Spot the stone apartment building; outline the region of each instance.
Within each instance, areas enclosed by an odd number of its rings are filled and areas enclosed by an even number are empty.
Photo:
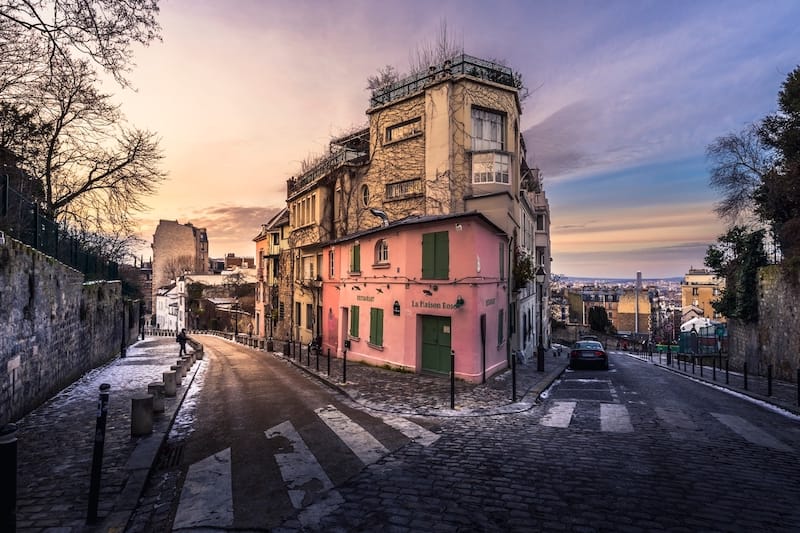
[[[288,245],[289,227],[289,217],[287,208],[283,208],[262,226],[260,232],[253,240],[256,244],[256,260],[257,280],[254,319],[254,334],[258,337],[288,339],[289,334],[285,318],[286,314],[285,302],[291,300],[291,293],[286,293],[281,299],[279,293],[280,287],[279,282],[281,271],[281,260],[287,261],[290,256]]]
[[[683,321],[699,316],[721,322],[725,322],[727,318],[713,310],[712,302],[719,298],[721,292],[725,285],[724,280],[719,278],[710,270],[690,268],[681,283],[681,304],[684,314]]]
[[[180,224],[176,221],[160,220],[153,236],[152,282],[153,296],[155,302],[158,289],[172,282],[179,276],[185,273],[205,274],[209,272],[209,245],[206,229],[196,227],[190,223]]]
[[[324,266],[332,264],[330,243],[365,230],[388,226],[411,217],[431,217],[479,213],[504,236],[497,253],[509,273],[520,260],[530,256],[533,267],[542,267],[549,280],[550,265],[549,210],[540,174],[526,165],[526,148],[520,132],[521,106],[518,78],[510,68],[466,55],[460,55],[373,91],[367,112],[368,126],[330,141],[329,152],[287,183],[288,234],[285,251],[279,253],[278,305],[285,313],[277,319],[290,339],[306,343],[317,337],[338,353],[342,352],[347,335],[327,339],[322,326],[331,307],[323,300]],[[536,309],[538,302],[547,310],[548,281],[536,287],[530,275],[514,287],[510,276],[506,281],[507,296],[502,305],[509,318],[503,348],[508,354],[523,347],[529,351],[539,330],[549,331],[549,324]],[[377,265],[382,251],[376,250],[367,257]]]

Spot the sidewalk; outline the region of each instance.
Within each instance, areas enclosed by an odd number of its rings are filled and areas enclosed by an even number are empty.
[[[773,379],[771,394],[767,377],[748,374],[746,386],[744,374],[737,372],[726,372],[723,364],[722,368],[716,368],[712,366],[710,357],[706,357],[702,367],[699,363],[699,358],[694,366],[690,361],[677,361],[677,356],[673,356],[671,365],[667,365],[666,354],[655,353],[651,356],[645,353],[634,353],[618,351],[614,351],[610,353],[629,356],[665,369],[708,384],[726,389],[733,392],[773,406],[800,416],[800,405],[798,405],[798,397],[800,390],[797,383],[786,382]]]
[[[88,373],[44,404],[17,422],[17,503],[16,524],[18,532],[34,532],[123,531],[144,487],[150,468],[197,371],[206,361],[197,361],[183,379],[175,397],[165,399],[165,412],[154,416],[153,433],[143,437],[131,437],[131,396],[147,392],[148,383],[161,381],[163,373],[177,362],[179,348],[173,337],[150,337],[131,346],[126,355]],[[90,478],[99,394],[99,387],[103,383],[110,384],[107,422],[102,468],[97,525],[86,525],[89,497]]]
[[[371,409],[395,414],[448,417],[459,416],[481,416],[514,413],[530,409],[544,390],[552,384],[564,371],[568,363],[566,352],[561,357],[554,357],[552,350],[546,350],[544,372],[537,372],[535,358],[516,365],[516,373],[509,369],[488,379],[484,384],[456,380],[453,397],[455,407],[451,409],[451,380],[446,376],[436,376],[396,371],[351,362],[347,362],[346,379],[344,383],[344,361],[331,356],[329,373],[327,355],[312,353],[309,358],[307,347],[302,347],[300,355],[293,354],[288,356],[281,352],[273,353],[346,395],[356,402]],[[512,399],[516,384],[516,402]]]

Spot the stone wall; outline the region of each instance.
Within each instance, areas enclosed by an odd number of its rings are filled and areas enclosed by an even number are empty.
[[[0,246],[0,426],[23,416],[89,370],[116,357],[121,352],[123,327],[127,344],[135,340],[138,329],[138,304],[123,304],[120,281],[83,284],[83,274],[7,236]]]
[[[781,265],[772,265],[759,270],[758,288],[759,294],[759,321],[755,324],[745,324],[737,320],[729,320],[728,325],[730,366],[740,371],[745,360],[748,364],[748,372],[766,375],[768,365],[773,365],[773,376],[777,379],[795,382],[797,375],[797,370],[800,365],[800,276],[797,272],[788,274]]]

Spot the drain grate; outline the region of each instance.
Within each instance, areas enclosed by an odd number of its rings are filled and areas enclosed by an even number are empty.
[[[163,471],[169,470],[178,467],[182,459],[184,448],[184,443],[176,443],[170,444],[168,443],[163,446],[160,452],[156,468],[156,470]]]

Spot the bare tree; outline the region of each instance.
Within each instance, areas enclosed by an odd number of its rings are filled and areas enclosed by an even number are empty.
[[[194,260],[191,255],[177,255],[179,256],[170,257],[164,261],[160,268],[162,273],[167,280],[174,280],[188,271],[193,271],[194,265]]]
[[[411,54],[409,60],[411,72],[415,73],[427,71],[430,66],[440,64],[447,60],[464,53],[463,43],[459,43],[448,30],[446,19],[441,19],[438,32],[435,41],[419,44]]]
[[[9,113],[0,115],[0,131],[18,132],[25,127],[26,136],[9,135],[4,141],[10,150],[25,155],[19,166],[40,182],[43,197],[39,199],[46,213],[96,245],[105,241],[98,251],[118,259],[133,242],[134,226],[133,216],[145,208],[143,198],[153,194],[166,175],[159,166],[163,157],[155,134],[127,126],[121,113],[109,96],[98,91],[96,75],[85,61],[53,61],[53,73],[30,86],[29,105],[15,107],[16,115]],[[17,119],[17,123],[6,123],[3,118]]]
[[[757,206],[755,202],[755,194],[761,185],[764,178],[772,167],[773,158],[767,147],[761,142],[757,125],[751,125],[736,133],[732,133],[719,137],[707,147],[706,154],[711,163],[710,185],[722,193],[722,198],[714,209],[719,216],[728,220],[733,224],[751,218]]]
[[[61,61],[77,55],[88,58],[112,75],[123,86],[129,85],[125,75],[132,66],[132,45],[147,45],[154,40],[160,40],[160,27],[156,18],[159,12],[158,0],[0,0],[0,38],[4,61],[16,66],[14,78],[26,73],[27,68],[21,60],[32,48],[44,62]]]

